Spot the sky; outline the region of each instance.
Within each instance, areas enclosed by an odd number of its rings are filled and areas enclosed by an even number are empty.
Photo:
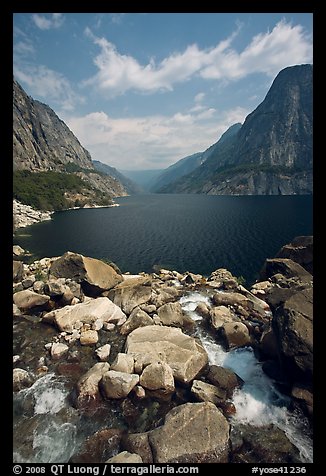
[[[122,170],[164,169],[184,157],[207,149],[234,123],[240,122],[262,102],[277,74],[286,67],[297,64],[312,63],[313,53],[313,13],[14,13],[13,18],[13,61],[15,78],[30,96],[50,106],[75,134],[81,143],[91,154],[92,158]]]

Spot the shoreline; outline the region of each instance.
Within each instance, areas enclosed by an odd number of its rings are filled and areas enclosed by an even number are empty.
[[[52,219],[52,215],[56,212],[54,211],[44,211],[36,209],[29,205],[26,205],[14,199],[13,202],[13,215],[14,233],[20,229],[24,228],[31,225]],[[104,208],[119,207],[120,205],[114,202],[110,205],[93,205],[86,204],[86,206],[80,207],[73,207],[65,209],[60,211],[83,209]]]

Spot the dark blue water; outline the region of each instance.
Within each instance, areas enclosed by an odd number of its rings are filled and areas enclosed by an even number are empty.
[[[15,243],[32,252],[35,258],[58,256],[69,250],[81,253],[87,256],[110,260],[116,263],[123,272],[137,273],[142,271],[152,272],[154,264],[181,272],[189,271],[207,276],[216,269],[222,267],[229,269],[235,276],[243,276],[248,284],[256,279],[265,259],[274,256],[281,246],[291,241],[295,236],[312,234],[312,196],[244,196],[240,197],[193,195],[152,195],[124,197],[116,200],[121,207],[73,210],[55,213],[51,221],[45,222],[20,230],[15,239]]]

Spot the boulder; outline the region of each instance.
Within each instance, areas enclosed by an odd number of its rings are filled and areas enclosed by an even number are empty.
[[[290,243],[282,247],[275,257],[278,258],[285,258],[290,259],[295,262],[299,264],[307,271],[313,275],[313,236],[298,236]]]
[[[204,318],[207,319],[210,317],[210,309],[207,304],[203,302],[199,302],[195,310],[195,312]]]
[[[276,274],[281,274],[287,279],[291,278],[295,278],[301,282],[310,282],[312,279],[312,275],[307,271],[299,264],[295,262],[290,259],[284,258],[274,258],[270,259],[267,259],[260,273],[261,280],[266,280]]]
[[[251,340],[248,329],[246,325],[240,322],[228,322],[223,325],[222,330],[227,343],[229,349],[234,348],[246,346],[251,344]]]
[[[228,322],[232,322],[236,319],[230,309],[224,306],[219,306],[212,308],[210,311],[210,320],[212,327],[216,330],[220,329],[225,324]]]
[[[69,349],[69,348],[66,344],[58,343],[53,343],[50,350],[52,360],[58,360],[65,356],[67,353]]]
[[[110,344],[106,344],[102,346],[101,347],[97,348],[95,352],[98,357],[101,361],[107,361],[110,354],[111,349],[111,345]]]
[[[272,327],[270,327],[265,330],[264,331],[261,336],[259,346],[259,350],[261,351],[265,358],[277,359],[278,357],[278,345],[276,337]]]
[[[24,270],[23,263],[20,261],[13,260],[13,282],[18,282],[22,281],[24,274]]]
[[[298,401],[305,414],[310,417],[313,417],[313,396],[312,391],[299,385],[298,386],[294,385],[293,389],[292,387],[291,395],[294,399]]]
[[[13,390],[16,392],[22,390],[23,388],[31,386],[33,382],[33,380],[30,374],[26,370],[19,368],[14,368],[13,371]]]
[[[248,299],[242,294],[235,292],[223,292],[222,291],[215,293],[213,296],[213,302],[218,306],[242,306],[246,308],[248,305]]]
[[[174,408],[166,415],[164,425],[149,432],[149,440],[153,455],[154,463],[223,463],[228,461],[228,453],[229,425],[226,419],[218,409],[210,402],[192,403],[184,404]]]
[[[306,383],[312,383],[313,367],[313,289],[309,287],[302,290],[298,290],[291,295],[275,309],[272,322],[273,329],[277,340],[282,367],[290,380]]]
[[[162,285],[158,285],[153,282],[153,287],[151,299],[151,304],[156,306],[158,308],[167,303],[176,301],[182,294],[182,289],[183,288],[179,289],[175,286],[170,286],[166,284]]]
[[[206,352],[200,343],[193,338],[182,333],[181,329],[170,327],[153,325],[137,329],[128,335],[126,343],[126,353],[133,355],[136,360],[146,356],[148,363],[161,362],[167,363],[172,369],[174,378],[178,381],[184,383],[189,383],[208,365],[208,357]]]
[[[83,345],[92,345],[97,343],[99,338],[98,336],[98,332],[94,330],[86,330],[88,331],[81,332],[80,339],[80,344]]]
[[[43,316],[43,320],[55,322],[60,330],[63,331],[72,332],[76,323],[80,322],[88,324],[91,324],[100,318],[104,322],[122,322],[126,319],[125,315],[118,306],[117,306],[106,297],[101,297],[92,300],[77,304],[73,306],[66,306],[60,309],[55,310],[48,313]],[[49,299],[47,295],[45,297]]]
[[[221,402],[225,401],[227,396],[226,391],[215,386],[198,380],[194,380],[191,388],[191,392],[194,397],[198,400],[204,402],[210,402],[218,406]]]
[[[77,384],[77,406],[82,407],[86,406],[92,403],[96,404],[100,399],[99,387],[99,383],[102,378],[104,374],[110,370],[110,365],[107,363],[97,363],[85,374],[81,377]]]
[[[301,463],[298,449],[291,443],[283,431],[274,425],[262,426],[257,427],[250,425],[241,425],[232,431],[231,436],[232,448],[235,450],[231,462],[236,463],[278,463],[282,464],[293,463]]]
[[[215,386],[225,391],[227,398],[231,398],[232,395],[235,389],[242,386],[244,382],[238,375],[231,370],[227,368],[220,366],[212,365],[209,367],[209,371],[207,375],[207,380]]]
[[[128,334],[134,330],[140,327],[151,325],[153,325],[153,321],[151,317],[144,311],[137,306],[138,307],[134,308],[132,312],[126,322],[122,325],[120,329],[120,333],[123,335],[127,335]]]
[[[174,392],[175,388],[174,381],[173,372],[170,366],[164,362],[157,362],[149,365],[144,369],[140,377],[140,385],[151,392],[147,392],[151,396],[159,398],[169,396]]]
[[[158,310],[158,315],[163,325],[169,326],[182,327],[184,319],[183,312],[180,302],[173,302],[171,303],[167,303],[161,306]]]
[[[107,460],[106,463],[112,463],[117,464],[115,463],[122,464],[136,464],[143,463],[142,459],[139,455],[134,453],[130,453],[126,451],[124,451]]]
[[[112,399],[118,399],[125,398],[139,382],[139,375],[135,374],[131,374],[123,372],[113,371],[115,370],[110,370],[104,374],[101,381],[101,387],[103,391],[105,396]]]
[[[107,293],[105,293],[109,298],[127,314],[130,314],[135,307],[146,303],[150,300],[152,291],[151,290],[151,282],[148,278],[144,277],[140,277],[138,278],[132,278],[122,282],[113,289]]]
[[[59,278],[61,279],[53,280],[49,281],[45,284],[44,289],[45,294],[49,295],[50,297],[55,299],[61,297],[65,293],[66,289],[66,287],[64,283],[64,278]]]
[[[86,439],[78,453],[71,458],[69,462],[73,463],[88,464],[103,463],[108,458],[119,451],[120,441],[123,434],[123,430],[112,428],[103,428],[90,436]]]
[[[13,245],[13,256],[20,256],[26,254],[25,250],[20,246],[18,245]]]
[[[55,277],[59,277],[70,278],[81,284],[85,294],[92,296],[98,296],[104,291],[109,290],[122,281],[122,276],[116,272],[113,267],[97,259],[86,257],[80,254],[68,252],[53,262],[50,268],[50,274]]]
[[[13,299],[14,303],[22,310],[29,310],[36,307],[44,307],[49,303],[50,297],[45,295],[41,295],[32,291],[28,290],[24,290],[18,292],[14,294]]]
[[[114,371],[132,374],[134,373],[134,358],[130,355],[123,353],[118,353],[114,361],[111,366],[111,370],[116,370]]]
[[[34,275],[31,275],[26,278],[22,280],[22,285],[24,289],[27,289],[32,287],[35,281],[36,280]]]
[[[122,438],[121,445],[123,449],[131,453],[135,453],[141,456],[143,463],[148,464],[153,463],[153,458],[152,451],[150,446],[148,437],[148,433],[138,433],[134,434],[128,434]]]

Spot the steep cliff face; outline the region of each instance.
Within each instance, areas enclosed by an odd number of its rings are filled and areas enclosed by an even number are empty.
[[[46,171],[50,170],[59,171],[64,171],[67,164],[72,163],[82,168],[93,169],[90,153],[82,147],[78,140],[66,125],[54,112],[50,107],[35,100],[28,96],[18,83],[14,79],[13,88],[13,158],[14,170]]]
[[[26,204],[45,209],[55,210],[73,206],[96,205],[108,205],[113,197],[128,195],[127,191],[118,180],[110,176],[99,173],[95,170],[89,153],[80,143],[72,132],[50,107],[35,100],[28,96],[19,84],[14,79],[13,86],[13,159],[14,181],[14,197]],[[38,178],[33,182],[33,177]],[[74,176],[73,180],[68,179]]]
[[[231,195],[262,194],[309,194],[313,191],[312,168],[313,164],[312,147],[313,128],[312,105],[312,84],[313,70],[312,65],[301,65],[287,68],[278,74],[264,100],[247,118],[237,134],[227,138],[223,143],[219,144],[209,152],[205,162],[191,174],[187,175],[165,190],[165,192],[219,194]]]

